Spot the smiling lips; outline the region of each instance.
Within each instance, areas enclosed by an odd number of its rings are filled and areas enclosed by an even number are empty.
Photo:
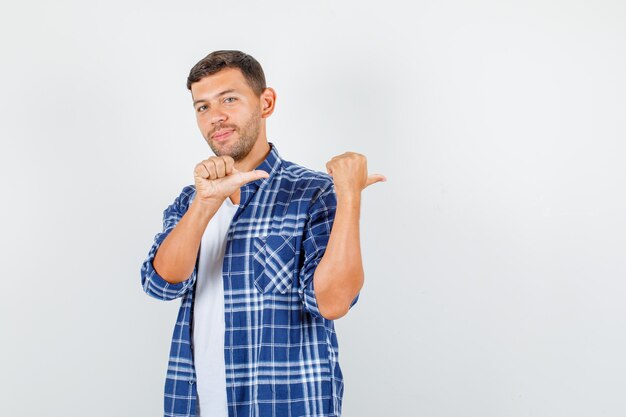
[[[223,129],[216,132],[212,135],[212,139],[217,140],[222,140],[230,136],[234,130],[235,129]]]

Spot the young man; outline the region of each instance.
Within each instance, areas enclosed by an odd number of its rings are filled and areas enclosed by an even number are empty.
[[[164,416],[243,417],[259,416],[322,417],[340,417],[343,392],[342,374],[338,361],[338,346],[333,321],[345,315],[356,302],[364,279],[360,249],[359,220],[361,191],[369,185],[386,179],[381,175],[368,175],[365,156],[350,151],[333,158],[326,164],[328,174],[311,170],[283,159],[266,136],[266,120],[274,111],[276,92],[265,85],[263,69],[254,58],[239,51],[215,51],[204,58],[191,69],[187,82],[200,130],[215,155],[197,164],[194,170],[195,184],[186,186],[164,213],[163,231],[157,234],[141,269],[142,287],[148,295],[163,300],[183,298],[174,330],[165,385]]]

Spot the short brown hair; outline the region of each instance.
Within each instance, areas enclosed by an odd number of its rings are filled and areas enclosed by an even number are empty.
[[[190,71],[187,81],[187,89],[191,91],[191,85],[205,77],[216,73],[226,68],[238,68],[241,72],[252,90],[259,97],[266,87],[266,80],[261,66],[257,60],[251,56],[240,51],[234,50],[219,50],[210,53],[196,64]]]

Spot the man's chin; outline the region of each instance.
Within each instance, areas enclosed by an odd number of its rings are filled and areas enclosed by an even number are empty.
[[[245,157],[245,154],[243,157],[237,153],[233,153],[230,149],[226,150],[222,149],[218,149],[212,148],[213,151],[215,155],[220,157],[223,156],[230,156],[236,163]]]
[[[217,144],[213,141],[209,141],[209,145],[212,150],[216,156],[230,156],[236,162],[244,159],[251,151],[253,146],[251,146],[244,155],[243,149],[237,147],[232,144],[222,144],[224,145]]]
[[[228,155],[229,157],[232,152],[232,149],[226,146],[223,146],[217,145],[212,141],[208,143],[210,147],[216,156],[224,156]]]

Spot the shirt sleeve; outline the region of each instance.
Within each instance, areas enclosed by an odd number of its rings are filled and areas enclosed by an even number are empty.
[[[155,235],[153,243],[149,251],[148,255],[143,262],[141,268],[141,281],[144,291],[149,295],[160,300],[167,301],[183,296],[195,283],[197,271],[197,263],[189,277],[184,281],[174,284],[170,283],[157,273],[153,266],[153,261],[157,251],[161,244],[180,220],[186,211],[188,206],[183,205],[184,199],[189,197],[188,191],[190,186],[186,186],[178,197],[174,201],[171,205],[166,208],[163,213],[163,230]]]
[[[336,210],[337,202],[333,183],[328,188],[321,192],[319,196],[310,206],[308,219],[305,225],[302,243],[302,247],[304,251],[304,261],[299,274],[299,287],[298,292],[303,303],[304,309],[314,317],[323,317],[320,312],[314,290],[314,281],[313,279],[316,268],[323,256],[329,239]],[[348,308],[351,308],[357,302],[359,295],[358,293]]]

